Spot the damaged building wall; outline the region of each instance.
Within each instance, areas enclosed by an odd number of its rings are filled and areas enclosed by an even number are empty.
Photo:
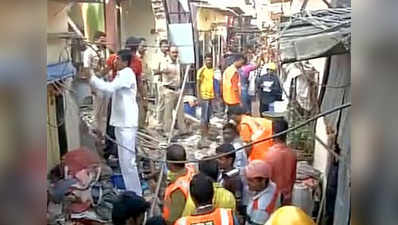
[[[58,138],[58,133],[57,122],[56,113],[55,100],[55,96],[47,92],[47,146],[47,172],[51,170],[54,166],[60,162],[60,152]]]
[[[149,65],[152,65],[152,61],[157,53],[158,40],[158,36],[156,33],[152,33],[151,30],[155,30],[155,18],[152,9],[151,1],[133,0],[128,1],[122,1],[121,4],[121,47],[123,48],[125,44],[126,39],[130,36],[143,37],[146,39],[146,44],[151,47],[147,47],[147,57]]]
[[[205,8],[198,8],[197,13],[196,19],[197,23],[197,29],[200,31],[210,31],[212,28],[212,24],[220,24],[227,23],[227,17],[225,13],[218,11],[220,10]]]
[[[64,135],[63,139],[66,143],[67,151],[76,148],[80,146],[79,119],[79,111],[75,94],[64,89],[63,94],[63,112],[64,118],[57,118],[57,107],[55,97],[51,91],[47,91],[47,116],[48,114],[47,123],[47,168],[51,169],[55,164],[59,163],[61,153],[59,139],[61,134],[59,134],[57,126],[59,121],[63,121],[61,125],[64,125]],[[67,2],[48,1],[47,10],[48,10],[47,31],[50,34],[58,34],[68,32],[68,12],[69,8]],[[70,52],[70,39],[64,39],[53,37],[47,39],[47,65],[67,62],[67,61],[71,60]],[[69,87],[71,86],[73,78],[62,79],[60,75],[60,79],[64,82],[63,84]],[[58,73],[61,74],[67,70],[66,68]]]
[[[65,124],[67,143],[68,151],[78,148],[80,145],[80,138],[79,125],[80,121],[79,112],[79,107],[77,103],[77,101],[76,94],[69,91],[65,91],[64,93],[65,111]],[[73,82],[73,78],[67,78],[64,82],[66,86],[71,87]]]
[[[58,134],[56,110],[56,105],[55,96],[51,92],[47,91],[47,157],[47,169],[48,171],[53,168],[56,164],[60,162],[60,157],[59,138]],[[67,22],[67,10],[66,12],[67,3],[58,2],[52,1],[48,1],[47,10],[48,10],[47,31],[49,33],[59,33],[68,31]],[[59,63],[60,60],[68,58],[63,53],[66,45],[65,40],[59,39],[47,39],[47,65],[52,64]]]
[[[65,3],[52,1],[48,1],[47,10],[48,10],[47,29],[47,33],[54,33],[67,32],[68,30],[67,17],[68,19],[67,12],[67,4]],[[47,39],[47,65],[51,64],[58,63],[60,58],[60,53],[64,51],[65,45],[65,40],[59,39]]]

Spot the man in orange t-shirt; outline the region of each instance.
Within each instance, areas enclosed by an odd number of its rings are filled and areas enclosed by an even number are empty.
[[[228,116],[231,116],[231,110],[233,110],[233,108],[239,107],[241,103],[240,98],[240,77],[238,71],[239,68],[244,64],[245,60],[244,61],[244,56],[240,54],[234,56],[234,63],[227,68],[226,69],[223,74],[222,85],[222,95],[224,102],[228,107]]]
[[[243,142],[250,143],[264,139],[272,136],[272,120],[267,119],[259,117],[254,117],[247,115],[245,115],[246,111],[241,106],[232,110],[232,114],[231,118],[237,123],[237,130]],[[264,156],[268,150],[273,144],[272,140],[269,140],[257,143],[248,149],[248,156],[249,161],[256,160],[260,160],[264,158]]]

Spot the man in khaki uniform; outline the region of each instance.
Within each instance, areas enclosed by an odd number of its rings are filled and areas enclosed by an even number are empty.
[[[164,112],[164,99],[162,99],[162,95],[160,89],[161,89],[160,85],[162,76],[165,68],[168,63],[169,55],[169,42],[164,39],[159,42],[160,47],[160,51],[158,55],[156,57],[155,61],[152,66],[153,78],[154,89],[156,101],[156,118],[159,124],[161,125],[164,120],[164,118],[162,112]]]
[[[162,121],[163,125],[163,130],[166,134],[170,131],[172,123],[173,117],[173,111],[177,105],[180,92],[181,80],[181,74],[180,65],[178,57],[178,48],[174,46],[170,48],[170,52],[168,62],[163,71],[161,79],[162,81],[161,91],[161,95],[164,100],[165,105],[164,109],[160,112],[164,117]],[[177,135],[182,135],[187,133],[187,128],[184,119],[184,114],[182,105],[181,103],[177,110],[177,126],[179,131]]]

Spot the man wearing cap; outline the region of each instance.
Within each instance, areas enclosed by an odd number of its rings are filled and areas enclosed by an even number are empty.
[[[261,225],[265,224],[273,212],[277,207],[276,205],[278,200],[279,194],[277,190],[276,184],[270,180],[271,174],[271,169],[268,164],[261,160],[253,160],[245,169],[245,176],[247,180],[251,197],[246,211],[247,217],[246,225]]]
[[[282,100],[282,89],[278,78],[276,74],[275,74],[277,67],[275,63],[268,63],[265,67],[265,72],[263,68],[260,74],[256,81],[256,85],[257,93],[259,93],[260,103],[260,116],[262,116],[264,112],[269,111],[274,113],[274,102]]]
[[[112,216],[112,221],[113,225],[143,225],[145,217],[145,213],[150,207],[150,205],[144,198],[137,195],[134,192],[128,191],[121,194],[118,199],[113,205]]]

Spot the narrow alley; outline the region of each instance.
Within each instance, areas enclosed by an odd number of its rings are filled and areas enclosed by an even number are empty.
[[[47,70],[47,225],[64,225],[198,225],[346,225],[351,224],[350,180],[351,148],[350,134],[351,92],[351,2],[346,0],[49,0],[47,4],[48,11]]]

